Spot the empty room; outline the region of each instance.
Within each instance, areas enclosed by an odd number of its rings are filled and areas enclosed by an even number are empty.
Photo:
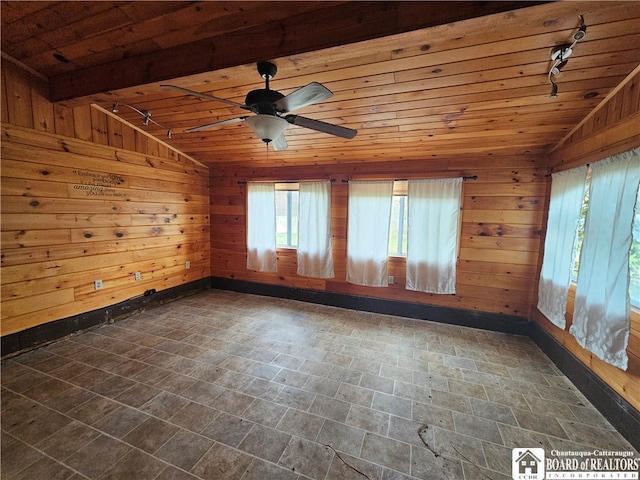
[[[2,479],[181,480],[460,480],[639,479],[640,452],[640,2],[446,1],[7,1],[1,1],[1,311],[0,474]]]

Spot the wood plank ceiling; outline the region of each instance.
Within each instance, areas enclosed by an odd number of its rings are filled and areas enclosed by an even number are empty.
[[[2,53],[49,79],[51,99],[70,106],[91,102],[109,110],[119,101],[119,116],[207,165],[230,164],[249,166],[424,160],[433,157],[541,154],[549,152],[640,64],[640,2],[278,2],[31,2],[1,1]],[[267,152],[265,146],[242,121],[197,133],[185,133],[184,129],[249,114],[238,107],[159,88],[165,82],[241,103],[250,90],[265,87],[254,63],[261,60],[273,61],[279,70],[270,87],[285,94],[316,80],[332,90],[333,97],[294,112],[304,116],[359,130],[352,141],[292,125],[286,131],[288,150]],[[551,98],[548,77],[552,48],[570,42],[580,23],[581,14],[588,29],[585,38],[576,44],[566,66],[554,78],[558,85],[558,98]],[[140,115],[124,105],[151,112],[152,122],[145,126]]]

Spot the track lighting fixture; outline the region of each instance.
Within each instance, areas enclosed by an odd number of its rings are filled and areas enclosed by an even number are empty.
[[[584,23],[584,19],[582,15],[580,15],[580,26],[576,32],[572,35],[572,43],[563,44],[554,48],[551,53],[551,60],[553,63],[548,73],[548,80],[552,87],[550,98],[557,98],[558,90],[557,84],[553,81],[552,76],[558,75],[564,66],[568,63],[568,58],[573,54],[573,49],[577,42],[583,39],[586,34],[587,27]]]
[[[152,115],[150,111],[146,110],[140,110],[130,105],[126,104],[121,104],[117,102],[113,104],[111,111],[113,113],[119,113],[119,106],[122,105],[127,107],[139,114],[143,117],[143,125],[148,126],[150,121],[151,122],[159,127],[167,130],[167,135],[166,133],[167,138],[171,138],[172,134],[171,128],[169,129],[160,124],[151,118]]]

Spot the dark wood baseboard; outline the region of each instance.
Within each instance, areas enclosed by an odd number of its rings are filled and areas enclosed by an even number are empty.
[[[416,319],[427,320],[455,325],[472,327],[487,330],[524,335],[528,335],[530,320],[524,317],[450,308],[424,304],[419,304],[321,291],[304,289],[217,277],[212,277],[211,287],[221,289],[267,296],[290,299],[375,313],[387,314]]]
[[[1,337],[0,350],[2,358],[8,357],[52,342],[73,334],[93,328],[131,315],[144,309],[160,305],[209,288],[210,284],[210,278],[204,278],[193,282],[164,290],[134,297],[125,301],[103,308],[36,326],[28,329]]]

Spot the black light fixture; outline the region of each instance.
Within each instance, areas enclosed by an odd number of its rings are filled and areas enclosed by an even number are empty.
[[[119,113],[119,106],[125,106],[138,113],[143,117],[143,125],[148,126],[150,122],[158,126],[159,127],[167,130],[167,138],[172,138],[172,131],[157,122],[151,118],[152,115],[150,111],[146,110],[140,110],[132,106],[127,104],[117,102],[113,104],[111,111],[113,113]]]
[[[577,42],[583,39],[586,35],[587,26],[584,23],[584,19],[582,15],[580,15],[580,26],[576,32],[572,35],[572,42],[555,47],[551,53],[551,59],[553,63],[548,73],[548,80],[552,87],[550,98],[557,98],[558,94],[558,89],[557,84],[553,81],[552,76],[559,75],[561,70],[568,62],[568,58],[573,54],[573,49]]]

